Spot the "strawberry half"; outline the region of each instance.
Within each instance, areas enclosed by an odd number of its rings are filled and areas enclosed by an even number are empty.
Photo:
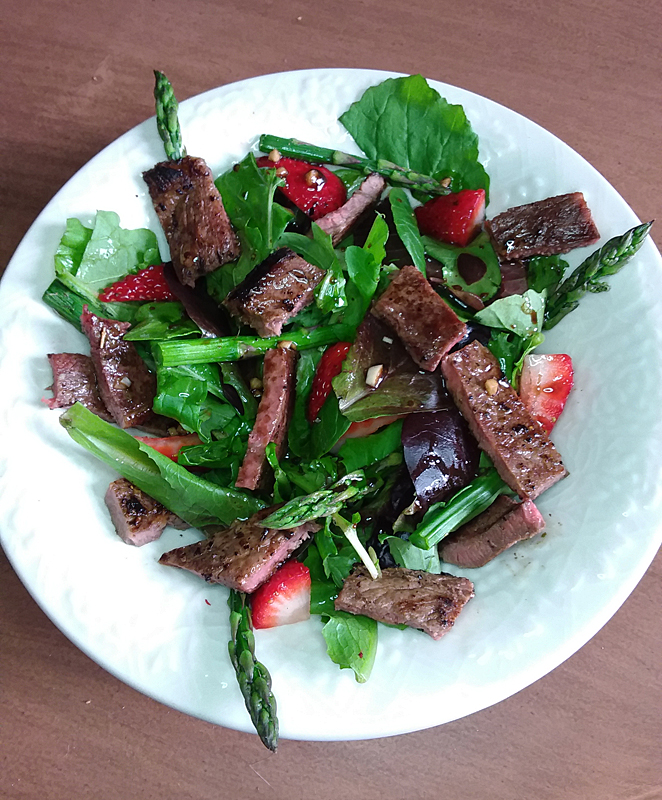
[[[290,560],[280,567],[272,577],[251,595],[252,620],[254,629],[261,629],[299,622],[308,619],[310,615],[311,582],[309,568],[295,560]]]
[[[415,209],[415,213],[419,228],[421,233],[437,239],[443,242],[466,247],[479,232],[485,217],[485,192],[482,188],[478,190],[466,190],[434,198],[423,205]]]
[[[525,357],[520,379],[519,396],[530,413],[545,429],[549,434],[563,410],[573,385],[574,373],[570,356],[563,354],[542,355],[532,354]]]
[[[346,189],[344,184],[336,174],[322,166],[291,158],[280,157],[278,161],[273,161],[266,155],[256,160],[258,167],[276,168],[285,181],[285,185],[280,187],[281,192],[297,207],[316,220],[342,206],[346,200]]]
[[[155,301],[173,301],[177,299],[168,288],[163,272],[163,264],[148,266],[137,273],[129,275],[105,288],[99,295],[99,299],[106,302],[117,301],[140,301],[144,302]]]
[[[176,462],[178,459],[179,451],[184,447],[203,444],[197,433],[192,434],[166,437],[135,437],[135,439],[151,447]]]
[[[339,342],[328,347],[319,361],[312,385],[308,405],[308,419],[311,423],[316,420],[323,406],[332,390],[332,380],[341,372],[343,362],[351,346],[349,342]]]

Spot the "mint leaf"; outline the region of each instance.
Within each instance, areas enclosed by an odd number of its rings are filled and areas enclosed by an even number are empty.
[[[478,160],[478,138],[472,129],[461,106],[450,104],[428,85],[423,76],[416,75],[402,78],[389,79],[370,89],[339,118],[361,149],[369,158],[389,160],[400,166],[440,179],[451,176],[453,190],[489,188],[489,177]]]

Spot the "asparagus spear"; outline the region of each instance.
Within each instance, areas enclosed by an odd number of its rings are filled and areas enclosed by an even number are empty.
[[[244,336],[186,340],[177,340],[154,342],[154,349],[160,364],[166,367],[194,364],[235,361],[264,354],[268,350],[275,347],[282,341],[292,342],[298,349],[305,349],[327,345],[354,338],[355,330],[352,326],[340,323],[309,330],[303,329],[265,338]]]
[[[155,82],[154,94],[156,102],[156,110],[157,126],[168,160],[178,160],[186,155],[186,150],[182,143],[181,129],[178,118],[178,104],[171,84],[164,74],[156,70],[154,70]]]
[[[580,299],[587,292],[600,292],[608,290],[610,286],[600,279],[616,273],[632,258],[642,245],[653,223],[652,221],[634,227],[622,235],[613,238],[592,254],[572,272],[570,276],[560,284],[548,298],[543,329],[549,329],[556,325],[560,320],[577,307]]]
[[[259,147],[264,153],[275,149],[283,155],[308,161],[352,168],[365,174],[376,173],[380,174],[392,183],[429,194],[444,195],[450,193],[449,179],[440,181],[431,176],[424,175],[407,169],[387,160],[381,159],[374,160],[349,154],[338,150],[320,147],[293,139],[288,139],[266,134],[260,137]]]
[[[489,507],[500,494],[509,489],[497,473],[496,469],[492,467],[483,475],[478,477],[454,496],[446,503],[440,504],[439,508],[432,508],[425,516],[422,523],[409,538],[410,543],[418,547],[426,550],[435,545],[449,533],[470,520]]]
[[[277,751],[278,735],[278,722],[276,714],[276,701],[271,689],[271,678],[266,668],[255,659],[254,650],[255,644],[249,608],[246,603],[246,595],[231,589],[229,599],[231,631],[232,638],[228,646],[230,656],[247,709],[258,734],[264,745],[273,752]]]
[[[358,470],[343,477],[327,489],[323,489],[306,496],[294,498],[262,521],[263,526],[274,529],[283,529],[294,528],[309,521],[337,514],[347,501],[351,499],[357,499],[368,490],[363,470]]]

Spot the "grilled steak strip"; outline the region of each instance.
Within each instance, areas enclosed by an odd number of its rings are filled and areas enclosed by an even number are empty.
[[[372,313],[394,330],[415,362],[422,368],[428,371],[434,371],[445,354],[467,334],[467,327],[433,289],[425,277],[416,267],[408,265],[398,271],[388,287],[373,306]]]
[[[528,500],[518,504],[506,496],[502,495],[487,510],[441,541],[439,548],[439,555],[443,561],[465,568],[475,568],[483,566],[509,547],[542,531],[545,527],[545,521],[533,502]]]
[[[531,416],[512,387],[502,376],[497,360],[487,348],[476,340],[461,349],[450,354],[443,359],[441,368],[449,391],[481,447],[490,457],[503,480],[523,499],[533,499],[567,474],[559,454],[543,429]]]
[[[378,621],[393,624],[403,624],[422,630],[434,639],[438,639],[449,631],[463,607],[474,596],[473,583],[466,578],[453,576],[443,573],[437,574],[397,567],[383,569],[380,577],[373,581],[365,567],[361,565],[355,568],[346,580],[334,604],[337,610],[367,616]]]
[[[117,533],[124,542],[137,546],[141,546],[159,538],[167,525],[183,530],[189,527],[184,521],[170,512],[158,502],[125,479],[121,478],[110,484],[104,498]]]
[[[324,271],[308,262],[289,249],[282,248],[272,254],[260,264],[255,267],[243,281],[225,299],[224,304],[232,314],[255,329],[259,335],[264,337],[281,334],[282,326],[313,301],[314,291],[324,276]]]
[[[78,401],[95,414],[108,422],[114,421],[112,417],[101,398],[93,363],[91,357],[81,354],[62,353],[47,355],[53,374],[53,384],[50,388],[54,394],[53,398],[47,401],[49,408],[67,408]]]
[[[203,159],[186,156],[176,161],[162,162],[143,173],[154,207],[167,239],[174,268],[182,284],[194,286],[196,279],[237,258],[240,253],[240,245],[223,205],[220,193],[214,184],[211,171]]]
[[[334,246],[340,243],[357,223],[379,203],[381,195],[386,187],[386,181],[380,175],[373,173],[366,178],[359,187],[341,207],[316,220],[316,224],[325,232],[330,235]]]
[[[528,258],[533,256],[565,253],[575,248],[593,244],[599,240],[599,233],[581,191],[549,198],[509,209],[484,224],[500,257],[509,260]]]
[[[293,408],[295,379],[296,350],[279,347],[269,350],[265,353],[263,372],[263,393],[259,405],[253,429],[248,439],[247,451],[239,471],[235,487],[253,490],[258,487],[267,467],[266,446],[274,441],[278,458],[283,457],[286,444],[287,431]]]
[[[112,416],[120,427],[127,428],[140,425],[153,418],[152,406],[156,388],[156,379],[148,370],[133,344],[124,340],[123,335],[130,327],[129,323],[101,318],[90,312],[85,305],[81,320],[82,329],[90,341],[91,355],[97,378],[101,397]]]
[[[241,592],[250,593],[266,582],[281,564],[313,533],[320,529],[318,524],[309,522],[291,530],[275,530],[264,527],[260,522],[274,511],[275,506],[260,511],[245,521],[236,521],[227,529],[211,527],[207,531],[211,539],[179,548],[165,553],[160,558],[159,563],[188,570],[212,583],[219,583]]]

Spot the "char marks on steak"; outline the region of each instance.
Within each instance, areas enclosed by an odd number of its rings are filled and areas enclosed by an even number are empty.
[[[503,377],[497,360],[489,350],[476,340],[447,356],[442,360],[442,371],[448,389],[482,449],[488,454],[502,479],[523,499],[533,499],[568,474],[558,452],[539,423],[531,416],[512,387]]]
[[[408,265],[398,271],[387,288],[373,306],[372,313],[394,330],[415,362],[424,370],[434,371],[445,354],[467,334],[467,327],[433,289],[425,277],[416,267]]]
[[[159,538],[168,524],[182,531],[189,527],[184,521],[170,512],[161,504],[125,479],[121,478],[110,483],[104,499],[117,533],[124,542],[137,546],[142,546]]]
[[[249,274],[225,299],[224,304],[234,316],[255,329],[260,336],[266,337],[281,334],[282,326],[313,301],[315,289],[324,276],[324,271],[308,262],[289,249],[283,248],[273,253],[253,269]]]
[[[564,253],[576,248],[593,244],[599,240],[599,233],[581,191],[549,198],[509,209],[484,224],[500,257],[509,260]]]
[[[324,232],[330,235],[334,246],[340,243],[350,232],[355,225],[367,214],[377,206],[386,187],[386,182],[384,178],[376,173],[371,173],[362,183],[359,187],[341,207],[318,219],[316,223]]]
[[[174,268],[182,284],[194,286],[196,279],[237,258],[240,253],[240,245],[223,205],[220,193],[214,184],[211,171],[203,159],[187,156],[175,161],[161,162],[151,169],[143,173],[154,207],[167,239]]]
[[[380,578],[373,580],[363,565],[353,568],[335,602],[336,610],[367,616],[378,621],[390,624],[402,624],[422,630],[434,639],[438,639],[450,630],[463,607],[474,596],[473,583],[466,578],[453,576],[445,573],[437,574],[397,567],[383,569]]]
[[[444,539],[439,546],[439,555],[443,561],[465,568],[477,568],[483,566],[505,550],[518,542],[531,537],[545,529],[545,521],[531,499],[518,503],[502,494],[488,509]]]
[[[212,583],[218,583],[241,592],[251,593],[268,580],[280,565],[312,534],[319,530],[319,524],[309,522],[290,530],[276,530],[267,528],[260,523],[277,508],[271,507],[258,512],[246,521],[235,521],[229,528],[211,527],[206,530],[212,538],[164,553],[161,557],[159,563],[188,570]]]
[[[156,387],[155,377],[151,374],[132,343],[124,340],[123,335],[130,327],[129,323],[101,318],[90,312],[85,305],[81,318],[81,326],[90,342],[92,359],[98,382],[101,397],[115,421],[122,429],[141,425],[154,418],[152,408]]]
[[[235,487],[254,490],[259,486],[267,467],[266,448],[269,443],[275,443],[277,457],[281,459],[285,452],[287,432],[293,408],[294,397],[296,353],[295,349],[279,347],[267,351],[264,358],[263,377],[263,391],[253,428],[248,439],[247,451],[239,470]]]
[[[92,359],[88,355],[68,353],[48,354],[48,358],[53,374],[53,384],[50,388],[54,394],[53,398],[47,401],[50,409],[67,408],[78,402],[101,418],[109,422],[115,421],[102,400]]]

